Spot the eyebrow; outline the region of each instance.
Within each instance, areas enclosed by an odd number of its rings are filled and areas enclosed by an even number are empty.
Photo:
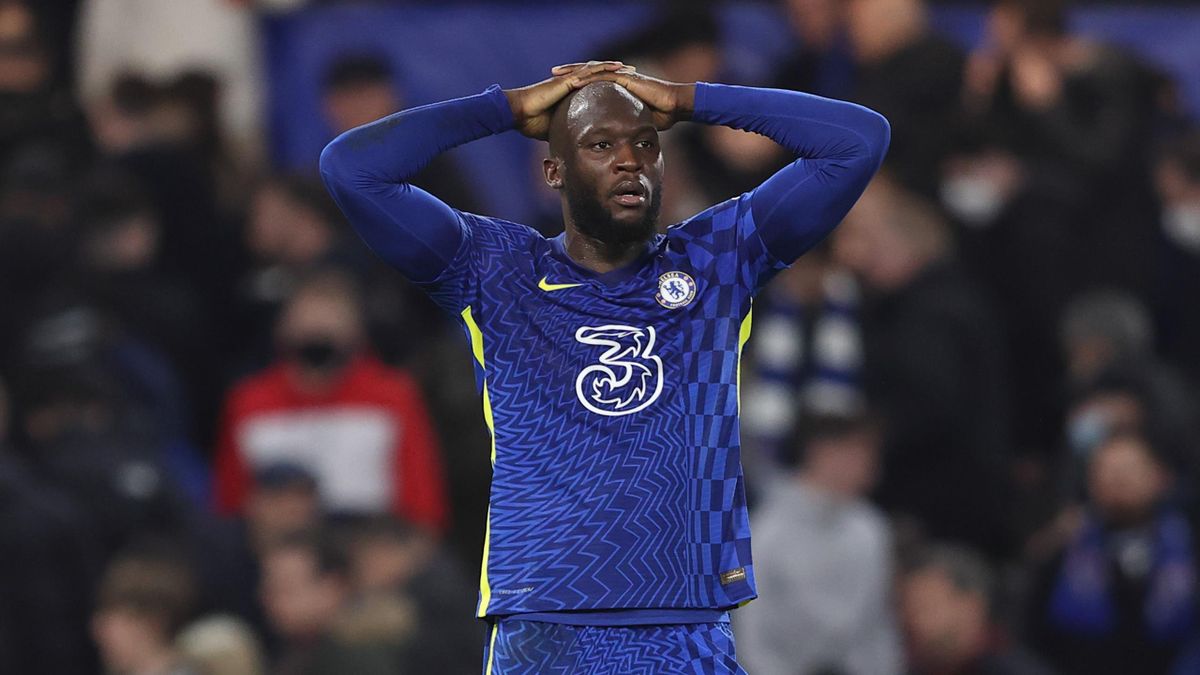
[[[585,128],[578,138],[582,139],[590,135],[598,133],[615,133],[617,128],[610,125],[599,124],[601,125],[593,125]],[[658,130],[651,124],[643,124],[635,129],[632,135],[637,136],[649,132],[655,132]]]

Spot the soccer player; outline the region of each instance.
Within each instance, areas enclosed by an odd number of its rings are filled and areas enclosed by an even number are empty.
[[[538,673],[739,673],[727,611],[756,597],[738,439],[738,380],[740,351],[749,334],[752,298],[770,278],[823,238],[849,210],[881,163],[891,133],[885,118],[861,106],[789,91],[657,80],[615,61],[557,66],[548,80],[512,91],[493,86],[480,94],[406,110],[339,136],[321,154],[321,171],[329,189],[367,244],[461,320],[471,342],[492,444],[493,477],[477,614],[492,624],[483,667],[488,675]],[[550,143],[543,174],[548,185],[561,192],[565,233],[549,239],[521,224],[455,210],[406,181],[436,154],[460,144],[513,129]],[[766,134],[799,157],[758,187],[658,232],[663,166],[658,133],[686,119]]]

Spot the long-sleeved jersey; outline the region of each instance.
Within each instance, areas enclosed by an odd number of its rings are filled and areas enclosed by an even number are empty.
[[[566,253],[562,236],[548,239],[524,225],[455,210],[405,181],[435,154],[459,144],[514,128],[510,106],[497,86],[477,95],[415,108],[346,133],[327,146],[320,161],[324,181],[361,236],[378,254],[425,288],[441,307],[459,318],[470,339],[487,423],[491,430],[493,475],[480,586],[479,616],[534,615],[546,620],[569,615],[571,623],[676,622],[729,609],[756,596],[738,438],[738,377],[741,348],[749,336],[752,298],[770,278],[823,238],[844,216],[878,168],[889,141],[889,126],[879,114],[852,104],[794,92],[699,83],[692,120],[763,133],[799,157],[751,192],[717,205],[652,237],[635,263],[602,275],[576,264]]]

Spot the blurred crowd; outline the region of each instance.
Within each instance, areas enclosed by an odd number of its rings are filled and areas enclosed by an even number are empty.
[[[778,277],[758,300],[743,373],[742,434],[761,598],[734,613],[739,657],[755,675],[1180,675],[1200,673],[1200,617],[1197,613],[1200,319],[1200,127],[1186,113],[1173,80],[1131,52],[1071,33],[1067,6],[1054,0],[994,0],[981,47],[969,53],[931,30],[923,0],[789,0],[778,5],[795,33],[795,50],[766,84],[852,100],[884,113],[894,134],[885,168],[831,238]],[[0,673],[207,675],[478,672],[485,631],[473,618],[488,476],[486,436],[465,341],[449,318],[362,247],[312,173],[278,173],[265,156],[254,11],[289,11],[304,3],[134,0],[0,0]],[[753,187],[791,159],[768,139],[720,127],[682,125],[663,135],[668,158],[662,222],[671,223]],[[620,59],[670,81],[724,81],[721,26],[703,3],[684,3],[593,56]],[[329,137],[404,107],[391,63],[374,53],[348,53],[329,64],[320,83]],[[488,210],[450,158],[439,158],[413,182],[463,210]],[[562,231],[557,193],[541,190],[535,227],[549,235]]]

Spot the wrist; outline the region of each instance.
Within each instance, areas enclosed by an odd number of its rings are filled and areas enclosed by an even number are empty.
[[[519,123],[521,116],[519,106],[519,94],[516,90],[502,89],[501,92],[505,96],[514,120]]]
[[[675,107],[674,114],[677,120],[684,121],[691,120],[695,110],[696,84],[678,84],[674,86]]]

